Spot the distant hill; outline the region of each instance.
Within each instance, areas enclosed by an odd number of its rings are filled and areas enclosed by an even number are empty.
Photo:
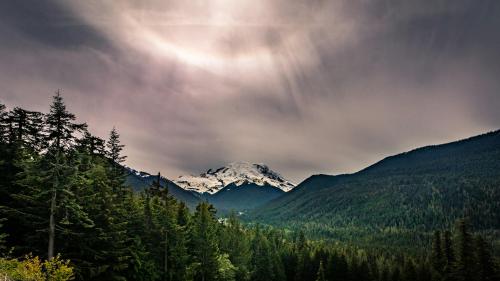
[[[246,211],[259,207],[272,200],[284,194],[285,192],[276,187],[268,185],[261,186],[256,184],[247,182],[240,185],[232,183],[223,188],[223,189],[212,195],[206,194],[205,198],[217,208],[223,212],[226,212],[231,210]]]
[[[284,226],[299,227],[317,235],[349,240],[360,239],[365,233],[383,232],[385,239],[395,239],[390,234],[419,236],[417,229],[424,233],[430,230],[448,227],[459,217],[469,217],[476,230],[496,232],[500,229],[500,130],[452,143],[425,147],[389,157],[357,173],[337,176],[315,175],[300,183],[295,189],[257,209],[252,212],[250,218],[261,222]]]
[[[170,194],[175,198],[185,203],[190,209],[194,209],[194,207],[198,204],[200,200],[200,196],[192,192],[185,190],[166,178],[161,177],[161,185],[168,188]],[[139,192],[144,190],[157,180],[157,176],[154,176],[144,172],[139,172],[130,168],[126,168],[126,185],[131,186],[135,191]]]

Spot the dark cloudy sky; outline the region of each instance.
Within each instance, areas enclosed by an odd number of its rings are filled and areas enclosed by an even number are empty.
[[[160,170],[170,178],[186,173],[196,173],[234,161],[264,162],[296,183],[314,173],[340,173],[356,171],[386,156],[428,144],[441,143],[500,128],[500,0],[341,0],[337,1],[303,0],[210,0],[205,1],[157,0],[139,1],[135,0],[105,1],[21,0],[17,1],[0,1],[0,101],[10,107],[17,106],[46,112],[54,90],[61,88],[70,110],[89,125],[93,133],[104,137],[114,124],[121,133],[130,166],[152,172]]]

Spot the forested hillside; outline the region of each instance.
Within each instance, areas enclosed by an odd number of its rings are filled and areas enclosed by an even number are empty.
[[[152,185],[155,181],[160,183],[161,187],[167,187],[170,193],[175,199],[185,203],[189,208],[194,209],[201,200],[200,196],[190,191],[185,190],[177,185],[173,182],[160,175],[155,176],[142,172],[131,171],[130,169],[125,169],[124,172],[126,176],[125,179],[125,185],[129,186],[136,192],[143,192]]]
[[[290,192],[255,211],[252,218],[269,224],[307,229],[310,234],[366,244],[374,244],[382,242],[386,245],[395,245],[397,240],[404,246],[411,240],[413,245],[426,245],[430,239],[429,230],[449,228],[457,218],[468,216],[477,230],[496,235],[500,226],[500,130],[486,134],[449,144],[426,147],[387,158],[355,174],[335,176],[319,175],[310,177]]]
[[[435,232],[432,247],[417,255],[381,249],[367,249],[333,241],[308,240],[303,232],[291,232],[275,228],[256,226],[243,226],[234,214],[224,219],[218,218],[212,205],[202,201],[191,213],[184,203],[176,200],[164,185],[161,177],[157,177],[141,193],[134,192],[125,182],[127,175],[121,164],[125,159],[117,130],[113,128],[107,141],[91,135],[85,124],[76,122],[76,117],[67,110],[61,96],[57,93],[47,115],[18,108],[8,111],[0,105],[0,251],[0,280],[52,281],[79,280],[245,281],[319,281],[364,280],[369,281],[498,280],[498,262],[491,252],[491,245],[481,236],[474,236],[467,220],[459,220],[453,231]]]
[[[245,183],[238,186],[237,184],[231,183],[216,193],[211,195],[207,194],[204,194],[207,201],[214,205],[221,211],[227,212],[233,210],[244,212],[258,207],[270,201],[283,195],[285,192],[278,188],[268,185],[260,186],[253,183]]]

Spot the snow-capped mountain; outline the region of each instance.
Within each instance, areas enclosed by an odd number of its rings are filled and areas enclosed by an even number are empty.
[[[244,162],[237,162],[235,163],[231,163],[224,167],[219,168],[215,170],[210,169],[205,173],[198,175],[200,176],[189,175],[181,176],[177,179],[173,181],[182,188],[200,193],[208,193],[213,194],[224,188],[226,186],[232,183],[234,183],[237,187],[245,183],[253,183],[260,186],[270,185],[278,188],[286,192],[292,189],[295,185],[285,179],[279,174],[271,170],[268,166],[261,164],[252,164]]]

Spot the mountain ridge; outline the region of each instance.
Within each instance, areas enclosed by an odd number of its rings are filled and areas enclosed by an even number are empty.
[[[182,188],[199,193],[205,193],[214,194],[221,190],[233,182],[237,185],[241,185],[247,182],[253,183],[260,186],[274,186],[286,192],[292,190],[295,186],[294,184],[287,180],[278,173],[270,169],[267,165],[244,162],[232,162],[225,166],[214,169],[208,169],[207,172],[203,173],[198,176],[190,175],[183,175],[172,181]]]
[[[490,231],[500,228],[500,129],[483,134],[444,144],[426,146],[387,157],[353,174],[329,175],[313,175],[297,185],[295,189],[249,213],[248,220],[280,226],[291,226],[307,229],[314,233],[328,233],[331,237],[345,240],[356,241],[350,236],[357,232],[360,237],[385,229],[393,229],[397,231],[417,230],[415,236],[425,240],[425,236],[418,236],[430,229],[440,229],[451,226],[456,219],[468,216],[475,228],[484,231]]]

